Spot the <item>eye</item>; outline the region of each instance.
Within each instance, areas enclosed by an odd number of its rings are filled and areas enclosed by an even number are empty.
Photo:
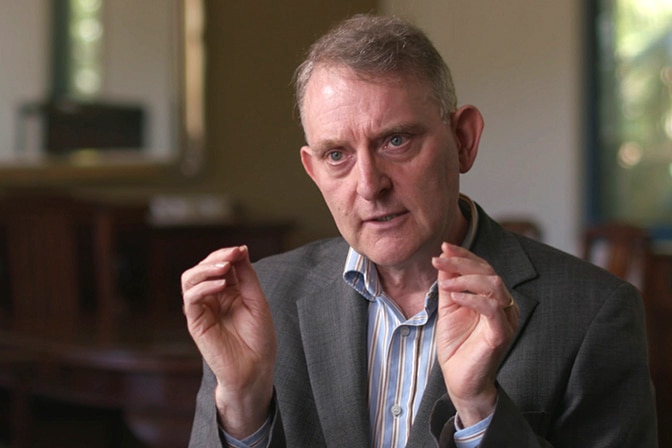
[[[405,142],[405,138],[403,136],[399,135],[393,135],[389,140],[389,144],[392,146],[400,146]]]
[[[414,156],[421,146],[421,141],[418,137],[418,133],[409,130],[404,132],[398,131],[393,133],[389,133],[382,141],[378,150],[382,156],[392,158],[396,160],[404,160]]]
[[[391,134],[384,142],[382,149],[394,152],[394,153],[407,150],[410,146],[412,140],[410,135],[404,134]]]
[[[329,162],[334,164],[343,161],[344,157],[344,155],[342,151],[336,150],[335,150],[328,152],[326,155],[327,159]]]

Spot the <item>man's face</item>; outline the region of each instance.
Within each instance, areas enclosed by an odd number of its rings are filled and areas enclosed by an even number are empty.
[[[432,256],[439,252],[441,241],[459,242],[458,213],[459,173],[469,170],[475,156],[478,139],[474,148],[463,145],[459,125],[464,120],[454,117],[464,111],[458,110],[453,116],[453,124],[441,118],[438,104],[430,95],[430,87],[411,78],[401,77],[374,81],[361,78],[345,67],[318,66],[309,80],[303,101],[303,123],[308,145],[301,149],[302,163],[320,190],[340,232],[352,247],[382,267],[401,268],[412,262],[428,263]],[[480,116],[472,107],[468,114]]]

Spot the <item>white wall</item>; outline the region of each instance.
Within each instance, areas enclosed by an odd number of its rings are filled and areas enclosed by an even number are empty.
[[[516,0],[501,2],[486,0],[381,0],[381,12],[398,14],[411,20],[427,32],[451,68],[457,89],[458,102],[475,104],[484,115],[486,125],[475,167],[462,178],[462,191],[480,203],[494,217],[520,215],[536,219],[543,229],[545,241],[568,252],[578,253],[577,232],[581,222],[582,198],[582,50],[583,6],[579,0],[558,1]]]
[[[12,156],[17,146],[18,110],[23,103],[42,98],[47,94],[49,71],[49,56],[46,42],[48,42],[49,12],[48,3],[43,0],[23,0],[21,1],[4,1],[0,3],[0,161]]]

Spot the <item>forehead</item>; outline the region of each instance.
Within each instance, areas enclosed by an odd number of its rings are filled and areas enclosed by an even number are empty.
[[[302,119],[307,139],[316,132],[332,132],[359,129],[374,129],[409,122],[421,122],[433,119],[440,119],[440,109],[437,101],[433,99],[429,84],[413,77],[402,74],[395,74],[379,76],[358,73],[344,66],[321,66],[316,68],[307,84],[302,106]]]
[[[306,84],[303,99],[301,106],[305,107],[306,99],[314,100],[318,93],[328,93],[340,89],[341,94],[346,89],[356,88],[379,92],[387,90],[405,91],[411,95],[419,93],[424,96],[429,95],[431,91],[429,82],[412,75],[401,72],[383,73],[373,73],[357,71],[343,64],[331,63],[322,63],[315,66]]]

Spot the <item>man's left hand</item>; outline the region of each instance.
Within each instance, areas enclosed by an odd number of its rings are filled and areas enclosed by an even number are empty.
[[[470,426],[485,418],[493,412],[497,397],[495,381],[497,369],[518,326],[519,309],[502,280],[487,262],[462,247],[444,243],[441,255],[431,260],[438,273],[439,302],[438,306],[437,345],[438,358],[450,398],[464,427]]]

